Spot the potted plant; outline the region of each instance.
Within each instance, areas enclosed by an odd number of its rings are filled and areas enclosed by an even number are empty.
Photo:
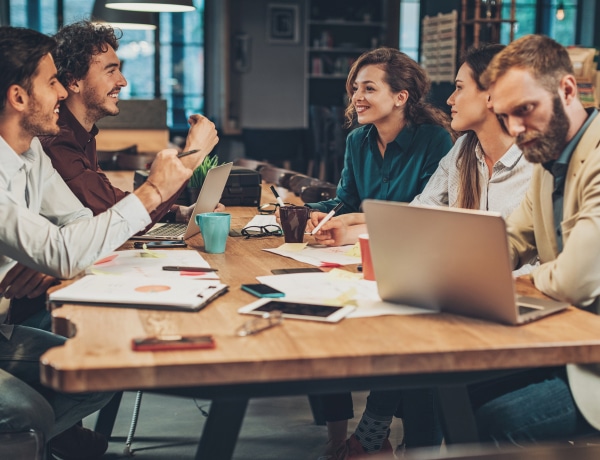
[[[178,204],[188,206],[196,202],[208,171],[212,168],[218,166],[219,162],[217,155],[208,155],[199,166],[196,167],[190,179],[186,188],[182,192],[177,201]]]

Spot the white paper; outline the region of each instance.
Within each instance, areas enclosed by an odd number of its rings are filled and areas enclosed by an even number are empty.
[[[434,313],[436,311],[382,301],[377,292],[376,282],[362,279],[358,276],[347,276],[355,274],[350,273],[346,275],[340,270],[333,270],[328,273],[310,273],[275,275],[257,277],[257,280],[285,293],[285,300],[316,302],[331,305],[354,305],[358,308],[347,317],[352,318],[388,315],[401,315]]]
[[[354,244],[335,247],[319,246],[307,246],[300,251],[288,251],[280,248],[264,249],[264,250],[305,263],[315,266],[340,265],[345,265],[360,264],[361,258],[349,254],[353,253]]]
[[[86,274],[103,275],[124,275],[128,276],[135,275],[150,277],[170,279],[188,278],[195,279],[219,279],[218,272],[199,272],[192,275],[183,275],[177,271],[166,271],[161,268],[165,266],[175,266],[210,267],[207,261],[195,250],[153,249],[148,250],[138,249],[117,251],[97,262],[86,270]],[[108,262],[101,263],[102,261],[111,258]],[[142,257],[143,253],[149,257]]]

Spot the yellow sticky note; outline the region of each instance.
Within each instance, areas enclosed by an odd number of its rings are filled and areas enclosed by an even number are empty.
[[[360,248],[359,242],[356,242],[348,251],[343,254],[350,257],[355,257],[359,258],[361,257]]]
[[[163,258],[167,256],[158,252],[149,250],[145,244],[144,243],[142,251],[140,253],[140,257],[145,258]]]
[[[299,252],[303,250],[307,245],[309,243],[283,243],[278,249],[285,251],[294,252]]]

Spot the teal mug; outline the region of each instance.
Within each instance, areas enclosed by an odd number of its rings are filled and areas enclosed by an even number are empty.
[[[199,227],[204,241],[205,249],[206,253],[225,253],[226,243],[230,228],[231,216],[229,213],[213,212],[209,212],[195,215],[195,220]]]

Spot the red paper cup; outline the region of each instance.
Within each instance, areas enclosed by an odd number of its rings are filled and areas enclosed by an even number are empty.
[[[370,248],[369,243],[369,238],[368,234],[359,234],[359,242],[361,255],[363,276],[365,280],[369,280],[374,281],[375,279],[374,271],[372,261]]]

